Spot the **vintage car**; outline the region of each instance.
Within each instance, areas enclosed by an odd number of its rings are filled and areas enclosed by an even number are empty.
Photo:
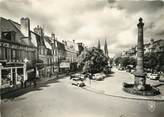
[[[85,75],[80,73],[78,73],[70,75],[71,84],[75,86],[82,87],[86,86],[85,85],[85,83],[83,82],[86,78],[86,76]]]
[[[84,78],[86,78],[84,74],[76,73],[77,74],[70,75],[70,80],[78,81],[82,81],[86,79]]]
[[[146,77],[149,79],[154,80],[159,80],[160,76],[158,73],[147,73]]]
[[[103,73],[97,73],[95,74],[94,74],[92,79],[95,80],[100,81],[105,80],[103,79],[107,76]]]

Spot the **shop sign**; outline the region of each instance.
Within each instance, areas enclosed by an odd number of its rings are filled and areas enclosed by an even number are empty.
[[[61,62],[60,64],[60,68],[70,68],[70,63],[68,62]]]

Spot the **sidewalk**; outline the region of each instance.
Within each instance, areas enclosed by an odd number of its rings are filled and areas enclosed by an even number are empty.
[[[164,101],[164,82],[155,81],[151,80],[147,80],[147,83],[153,85],[151,86],[155,86],[160,89],[161,94],[156,96],[141,96],[129,94],[125,92],[122,90],[123,86],[124,81],[125,82],[129,83],[133,83],[134,77],[133,75],[124,71],[118,71],[117,69],[113,69],[114,73],[109,77],[105,78],[104,81],[96,81],[92,80],[90,84],[90,81],[88,80],[84,81],[85,85],[86,83],[86,87],[84,87],[84,89],[92,92],[109,96],[117,97],[122,98],[132,99],[141,100],[147,100]]]
[[[9,93],[9,96],[11,92],[12,93],[22,90],[24,90],[35,87],[33,85],[32,83],[32,86],[29,86],[25,88],[21,88],[21,85],[19,84],[13,87],[8,87],[4,89],[1,89],[0,94],[3,98],[3,95],[8,95]],[[39,79],[39,81],[37,81],[37,85],[39,85],[47,82],[51,80],[57,80],[67,75],[63,74],[60,74],[58,78],[57,79],[55,75],[51,77],[47,77]]]

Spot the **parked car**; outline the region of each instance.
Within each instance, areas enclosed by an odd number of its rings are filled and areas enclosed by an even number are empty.
[[[125,69],[123,67],[119,67],[118,70],[122,70],[121,71]]]
[[[160,76],[159,74],[155,73],[147,73],[146,77],[149,79],[154,80],[159,80]]]
[[[84,74],[77,73],[73,75],[70,75],[70,80],[77,81],[82,81],[86,79],[84,78],[86,78]]]
[[[72,85],[80,87],[82,87],[86,86],[84,82],[79,81],[77,82],[72,82]]]
[[[135,74],[133,73],[137,70],[133,69],[132,69],[130,73],[133,74]]]
[[[105,74],[101,73],[97,73],[93,75],[93,80],[101,81],[105,79],[104,78],[107,76]]]
[[[85,79],[85,75],[83,74],[77,73],[75,74],[70,76],[70,78],[72,85],[80,87],[84,87],[85,85],[85,83],[83,82]]]

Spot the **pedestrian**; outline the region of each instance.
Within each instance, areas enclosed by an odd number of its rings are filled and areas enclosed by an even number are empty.
[[[33,82],[35,88],[37,85],[37,80],[39,79],[39,75],[36,65],[34,68],[34,75]]]

